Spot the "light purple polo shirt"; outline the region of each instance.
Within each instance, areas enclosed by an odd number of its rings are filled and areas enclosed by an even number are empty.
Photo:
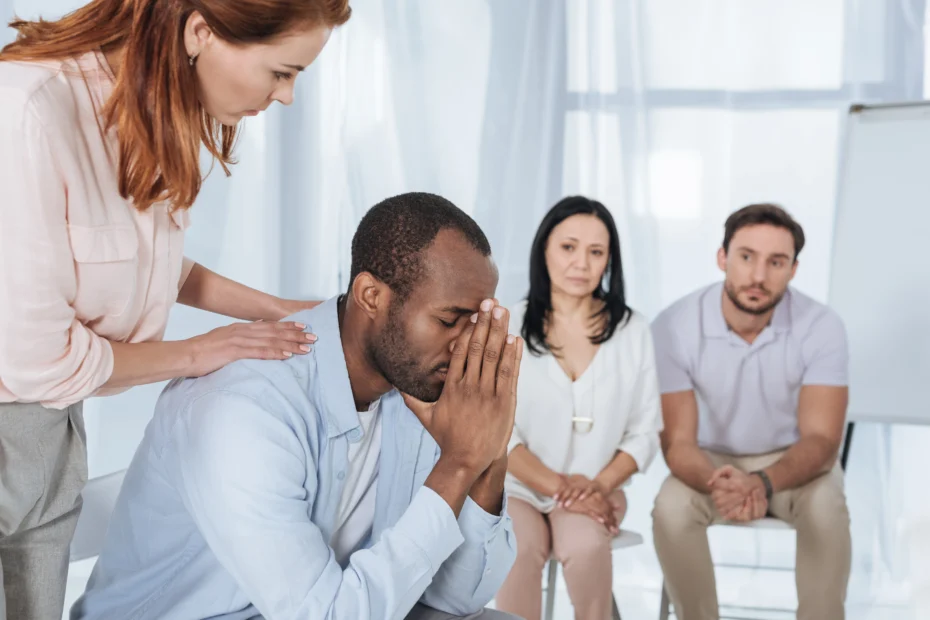
[[[700,289],[679,300],[662,312],[652,324],[661,393],[695,390],[699,408],[698,443],[705,450],[735,455],[756,455],[786,448],[799,440],[797,407],[801,385],[846,386],[848,381],[848,356],[845,330],[840,318],[833,310],[790,287],[776,308],[771,321],[751,345],[729,330],[722,313],[723,282]]]

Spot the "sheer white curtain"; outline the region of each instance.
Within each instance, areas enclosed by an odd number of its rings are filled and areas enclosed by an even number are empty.
[[[187,254],[211,268],[275,294],[322,299],[345,289],[351,236],[364,210],[390,194],[414,190],[440,192],[476,217],[489,236],[502,275],[500,298],[513,302],[525,293],[529,245],[542,214],[563,194],[583,193],[603,201],[613,212],[620,228],[630,302],[650,317],[679,296],[719,277],[714,261],[725,216],[739,206],[760,200],[781,202],[802,222],[809,237],[795,284],[818,299],[826,298],[835,189],[845,111],[851,101],[907,100],[923,96],[923,0],[619,0],[446,0],[353,0],[354,15],[299,82],[296,104],[250,120],[238,150],[240,160],[230,180],[215,171],[194,209]],[[910,576],[906,536],[925,485],[917,473],[926,467],[924,430],[861,425],[856,431],[848,478],[855,551],[851,606],[866,600],[903,601]],[[161,386],[151,386],[87,404],[92,476],[127,466]],[[628,526],[645,534],[648,544],[615,556],[618,582],[657,588],[661,577],[651,544],[650,506],[666,470],[660,461],[631,486]],[[793,535],[725,530],[712,533],[713,549],[718,560],[793,566]],[[793,575],[762,591],[748,588],[737,573],[721,573],[721,600],[793,602]],[[0,0],[0,15],[54,16],[81,4],[78,0]],[[187,337],[225,322],[221,319],[179,307],[172,317],[168,337]]]

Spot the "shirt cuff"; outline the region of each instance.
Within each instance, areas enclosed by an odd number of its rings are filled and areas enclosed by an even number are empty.
[[[847,375],[832,375],[828,373],[820,375],[811,374],[805,375],[802,380],[802,386],[817,386],[842,387],[847,387],[849,383]]]
[[[462,534],[466,543],[488,543],[496,536],[507,516],[507,498],[505,492],[500,516],[492,515],[480,507],[471,497],[467,497],[458,520]]]
[[[694,384],[688,381],[675,382],[667,381],[664,382],[660,380],[660,394],[663,395],[694,390]]]
[[[429,561],[433,575],[440,567],[465,540],[451,507],[433,490],[424,486],[419,489],[407,509],[394,526],[394,531],[401,533],[419,547]]]
[[[78,389],[74,382],[74,377],[70,382],[75,389],[65,396],[46,400],[40,400],[41,404],[48,408],[61,410],[73,404],[94,396],[112,395],[127,391],[129,387],[115,388],[105,388],[101,387],[112,377],[114,369],[114,355],[111,343],[106,339],[96,334],[86,327],[78,323],[76,318],[71,329],[72,343],[83,339],[84,334],[91,340],[87,346],[84,360],[82,364],[82,369],[91,369],[92,376],[81,377],[81,386],[99,386],[88,392],[86,387]]]
[[[645,472],[654,458],[658,450],[658,432],[656,432],[654,437],[651,435],[636,435],[623,439],[618,447],[618,450],[629,454],[637,464],[639,474]]]

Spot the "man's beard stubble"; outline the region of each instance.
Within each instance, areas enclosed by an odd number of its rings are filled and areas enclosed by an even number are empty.
[[[431,380],[436,371],[446,368],[448,364],[440,365],[431,369],[424,369],[417,359],[411,354],[404,337],[403,329],[394,308],[390,309],[386,327],[371,344],[368,353],[371,362],[396,389],[425,402],[437,402],[442,392],[443,384]]]
[[[739,300],[738,295],[739,291],[732,285],[726,281],[724,288],[728,297],[737,309],[748,314],[758,316],[766,314],[776,306],[782,299],[785,293],[784,291],[780,294],[771,298],[770,302],[759,307],[748,307]],[[770,293],[766,288],[758,287],[767,293]]]

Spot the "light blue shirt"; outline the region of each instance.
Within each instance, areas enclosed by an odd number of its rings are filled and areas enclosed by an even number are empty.
[[[348,445],[362,437],[341,343],[335,299],[293,317],[320,337],[312,353],[282,361],[241,361],[200,379],[178,380],[165,390],[128,471],[110,523],[106,541],[83,597],[71,609],[71,619],[165,620],[206,618],[288,620],[403,618],[417,602],[458,616],[479,611],[494,597],[514,562],[516,550],[512,524],[505,507],[501,517],[489,515],[469,498],[457,519],[444,499],[423,484],[439,456],[439,448],[395,390],[381,398],[382,438],[372,535],[340,567],[329,544],[348,466]]]

